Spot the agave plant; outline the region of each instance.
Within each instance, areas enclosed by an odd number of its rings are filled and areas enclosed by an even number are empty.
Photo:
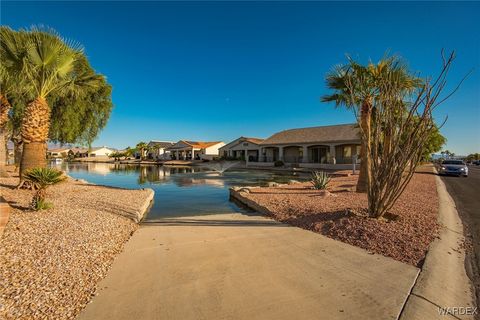
[[[52,205],[46,202],[46,190],[48,186],[54,185],[64,180],[65,178],[62,171],[57,170],[52,168],[34,168],[27,171],[24,175],[24,179],[32,184],[37,190],[32,200],[31,206],[35,210],[49,209]]]
[[[312,184],[314,189],[320,190],[324,190],[327,188],[329,181],[330,183],[331,178],[326,172],[322,171],[313,171],[312,174],[311,184]]]

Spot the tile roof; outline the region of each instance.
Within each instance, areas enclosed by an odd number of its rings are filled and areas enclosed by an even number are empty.
[[[181,149],[186,147],[180,147],[175,145],[180,144],[184,144],[193,148],[196,148],[203,149],[223,142],[219,141],[208,142],[198,141],[193,141],[181,140],[175,144],[168,149]]]
[[[304,143],[322,143],[346,141],[360,141],[360,132],[356,124],[341,124],[343,125],[320,126],[318,127],[302,128],[286,130],[276,133],[262,142],[261,145],[281,144]]]
[[[84,153],[88,152],[88,149],[86,148],[75,147],[75,148],[70,149],[75,153]]]
[[[249,142],[257,145],[261,144],[262,140],[263,141],[265,140],[260,138],[246,137],[242,136],[228,143],[221,148],[222,149],[227,149],[237,145],[244,142]]]
[[[165,141],[161,141],[153,140],[148,143],[148,146],[158,146],[160,148],[167,148],[173,146],[174,144],[173,142]]]
[[[70,148],[52,148],[54,149],[49,149],[48,152],[53,152],[57,153],[59,152],[63,152],[67,151],[67,152],[71,150]]]
[[[265,140],[260,138],[246,137],[241,137],[245,140],[244,141],[250,142],[255,144],[259,144]]]

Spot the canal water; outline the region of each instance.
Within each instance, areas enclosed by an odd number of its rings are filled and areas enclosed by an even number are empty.
[[[63,163],[51,165],[63,170],[75,179],[83,179],[91,183],[108,186],[134,189],[145,188],[152,188],[155,192],[154,202],[145,220],[159,220],[164,217],[189,216],[222,213],[244,212],[245,210],[229,200],[229,187],[236,186],[263,186],[271,182],[285,183],[291,180],[304,180],[305,177],[290,173],[281,173],[263,170],[248,170],[231,168],[222,173],[215,171],[208,167],[138,165],[103,163]]]

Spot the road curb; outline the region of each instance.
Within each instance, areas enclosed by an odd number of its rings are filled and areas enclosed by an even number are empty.
[[[471,282],[467,275],[465,267],[466,253],[463,245],[465,238],[463,231],[463,227],[454,202],[448,192],[444,183],[439,176],[435,176],[439,202],[439,213],[438,222],[440,226],[439,237],[431,244],[421,271],[409,297],[400,318],[401,320],[420,319],[474,319],[473,311],[475,307]],[[442,308],[448,308],[448,314],[441,315]]]

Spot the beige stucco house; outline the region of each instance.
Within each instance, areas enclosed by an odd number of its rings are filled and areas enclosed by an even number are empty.
[[[54,149],[49,149],[47,152],[47,156],[50,158],[64,158],[68,157],[69,153],[71,153],[71,149],[69,148],[56,148]]]
[[[103,147],[97,147],[91,148],[88,154],[89,157],[106,157],[113,152],[115,152],[115,149],[109,148],[105,146],[101,146]]]
[[[269,166],[273,165],[275,161],[280,160],[287,164],[308,168],[343,169],[348,169],[352,167],[353,162],[359,163],[360,145],[360,133],[356,124],[344,124],[342,125],[337,125],[292,129],[279,132],[264,140],[260,144],[261,148],[259,158],[257,163],[251,162],[252,165]]]
[[[182,160],[212,160],[219,157],[219,149],[225,145],[225,143],[221,141],[208,142],[198,141],[181,140],[176,143],[170,147],[166,149],[171,155],[171,159]]]
[[[258,161],[261,153],[261,145],[260,145],[263,140],[259,138],[245,137],[242,136],[234,140],[220,148],[219,151],[220,157],[224,158],[239,159],[249,161]]]

